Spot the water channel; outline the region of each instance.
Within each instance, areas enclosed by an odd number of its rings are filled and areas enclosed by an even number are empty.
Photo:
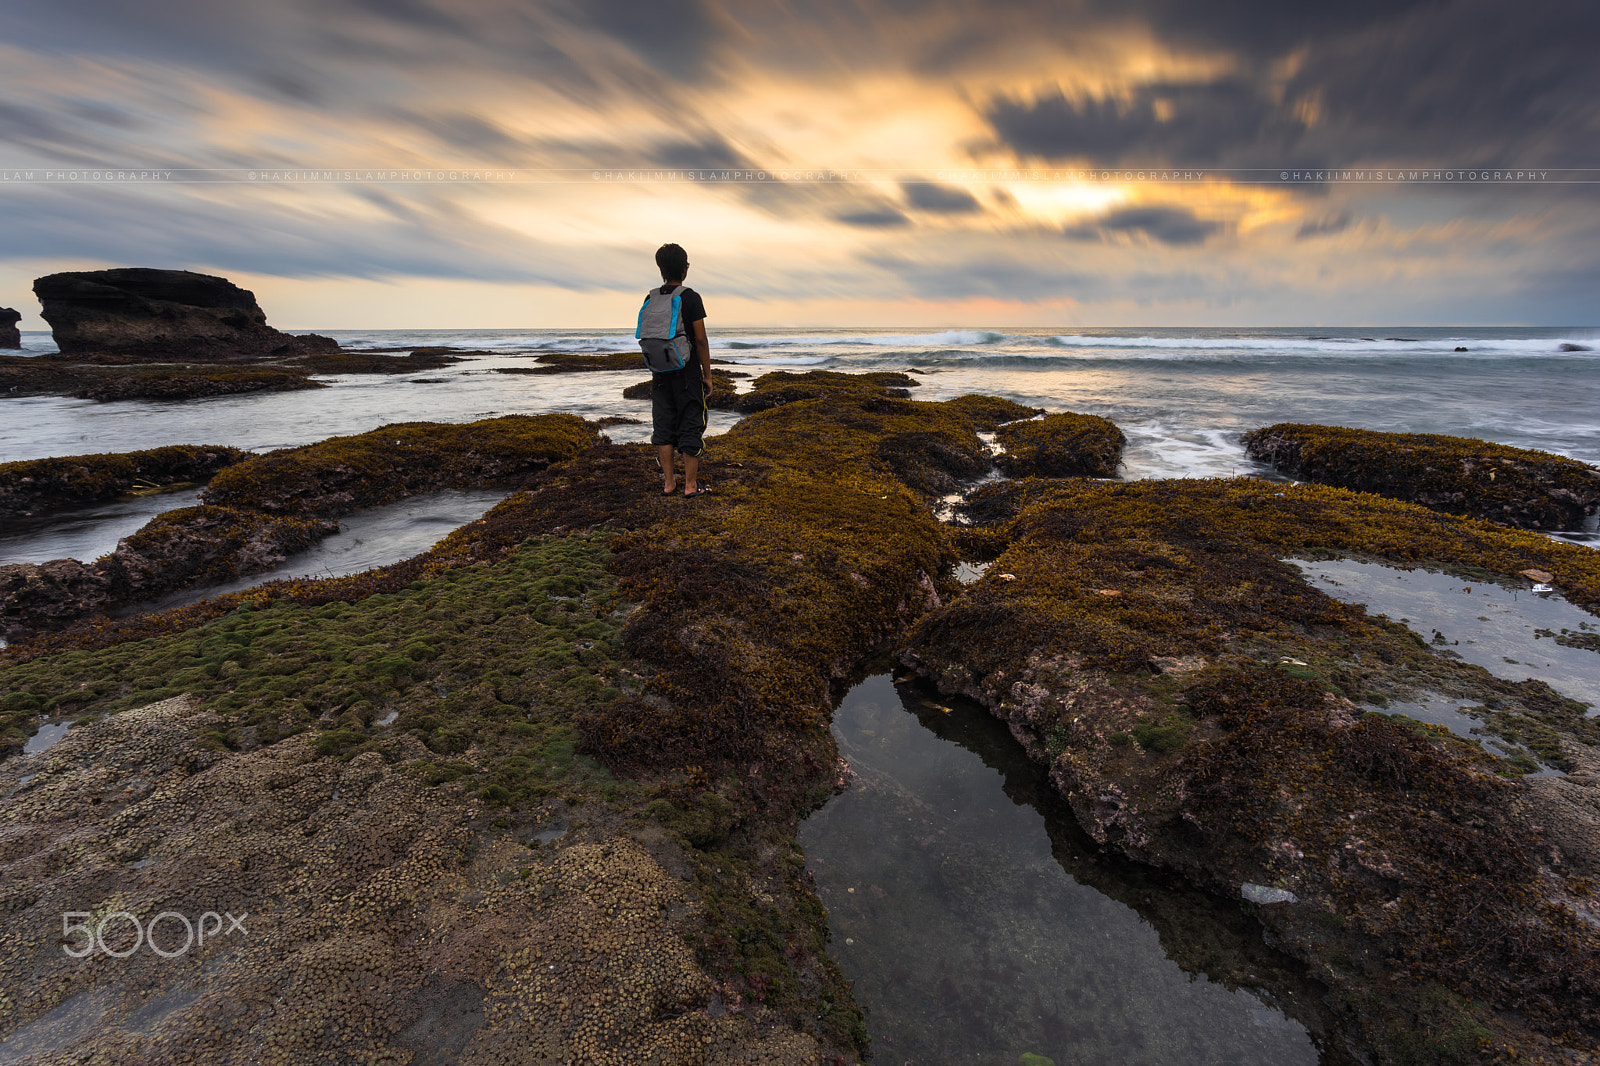
[[[1070,810],[1001,724],[980,707],[938,697],[880,674],[853,688],[834,715],[833,732],[853,772],[849,787],[808,818],[799,836],[830,919],[831,950],[865,1007],[875,1063],[962,1066],[1210,1066],[1289,1066],[1351,1062],[1322,1002],[1323,990],[1291,959],[1266,947],[1249,905],[1208,896],[1150,868],[1103,853],[1078,829]]]

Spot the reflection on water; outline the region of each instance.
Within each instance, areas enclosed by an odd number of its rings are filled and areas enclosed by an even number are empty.
[[[1588,648],[1557,643],[1557,637],[1567,640],[1600,637],[1600,620],[1554,593],[1507,587],[1423,570],[1403,570],[1379,564],[1346,560],[1324,561],[1287,560],[1300,568],[1314,587],[1343,602],[1364,604],[1370,614],[1384,614],[1405,623],[1439,651],[1453,653],[1503,679],[1518,681],[1533,678],[1544,681],[1561,694],[1591,704],[1591,715],[1600,707],[1600,653]]]
[[[340,532],[291,557],[274,569],[221,584],[182,591],[154,603],[138,605],[137,610],[165,609],[248,588],[269,581],[295,577],[323,578],[343,576],[404,560],[427,550],[457,528],[480,517],[507,495],[507,488],[467,490],[447,490],[414,496],[393,504],[367,509],[339,518]]]
[[[924,700],[880,675],[854,688],[835,714],[834,731],[855,775],[848,789],[806,820],[799,836],[830,920],[831,949],[865,1008],[876,1062],[1012,1066],[1030,1054],[1062,1064],[1258,1064],[1274,1066],[1350,1061],[1338,1048],[1318,1056],[1326,1026],[1319,987],[1303,978],[1294,962],[1267,949],[1241,906],[1185,889],[1149,869],[1101,854],[1077,829],[1070,812],[1001,724],[975,705]]]

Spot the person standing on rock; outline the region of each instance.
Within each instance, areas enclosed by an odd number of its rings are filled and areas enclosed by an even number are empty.
[[[698,484],[698,469],[707,419],[707,399],[712,383],[709,348],[704,322],[706,314],[702,296],[683,285],[689,265],[686,250],[673,242],[659,247],[655,257],[664,284],[648,294],[641,310],[636,335],[652,372],[652,443],[657,447],[664,496],[676,494],[675,452],[683,456],[685,498],[708,494],[711,486]]]

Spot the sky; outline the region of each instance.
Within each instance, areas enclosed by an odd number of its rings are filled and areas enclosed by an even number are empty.
[[[8,0],[0,65],[0,304],[23,311],[23,329],[43,329],[31,279],[62,270],[144,265],[220,274],[255,292],[271,323],[285,329],[587,328],[629,326],[664,241],[683,244],[712,326],[1596,325],[1600,279],[1600,7],[1589,0],[1361,0],[1308,7],[1271,0],[673,0],[250,0]]]

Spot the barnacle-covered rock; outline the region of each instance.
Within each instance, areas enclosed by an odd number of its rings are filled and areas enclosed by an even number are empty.
[[[1551,530],[1577,529],[1600,508],[1600,469],[1565,457],[1473,439],[1431,434],[1386,433],[1332,426],[1283,423],[1251,431],[1242,438],[1249,455],[1295,477],[1418,503],[1447,513],[1473,516],[1520,527]]]

